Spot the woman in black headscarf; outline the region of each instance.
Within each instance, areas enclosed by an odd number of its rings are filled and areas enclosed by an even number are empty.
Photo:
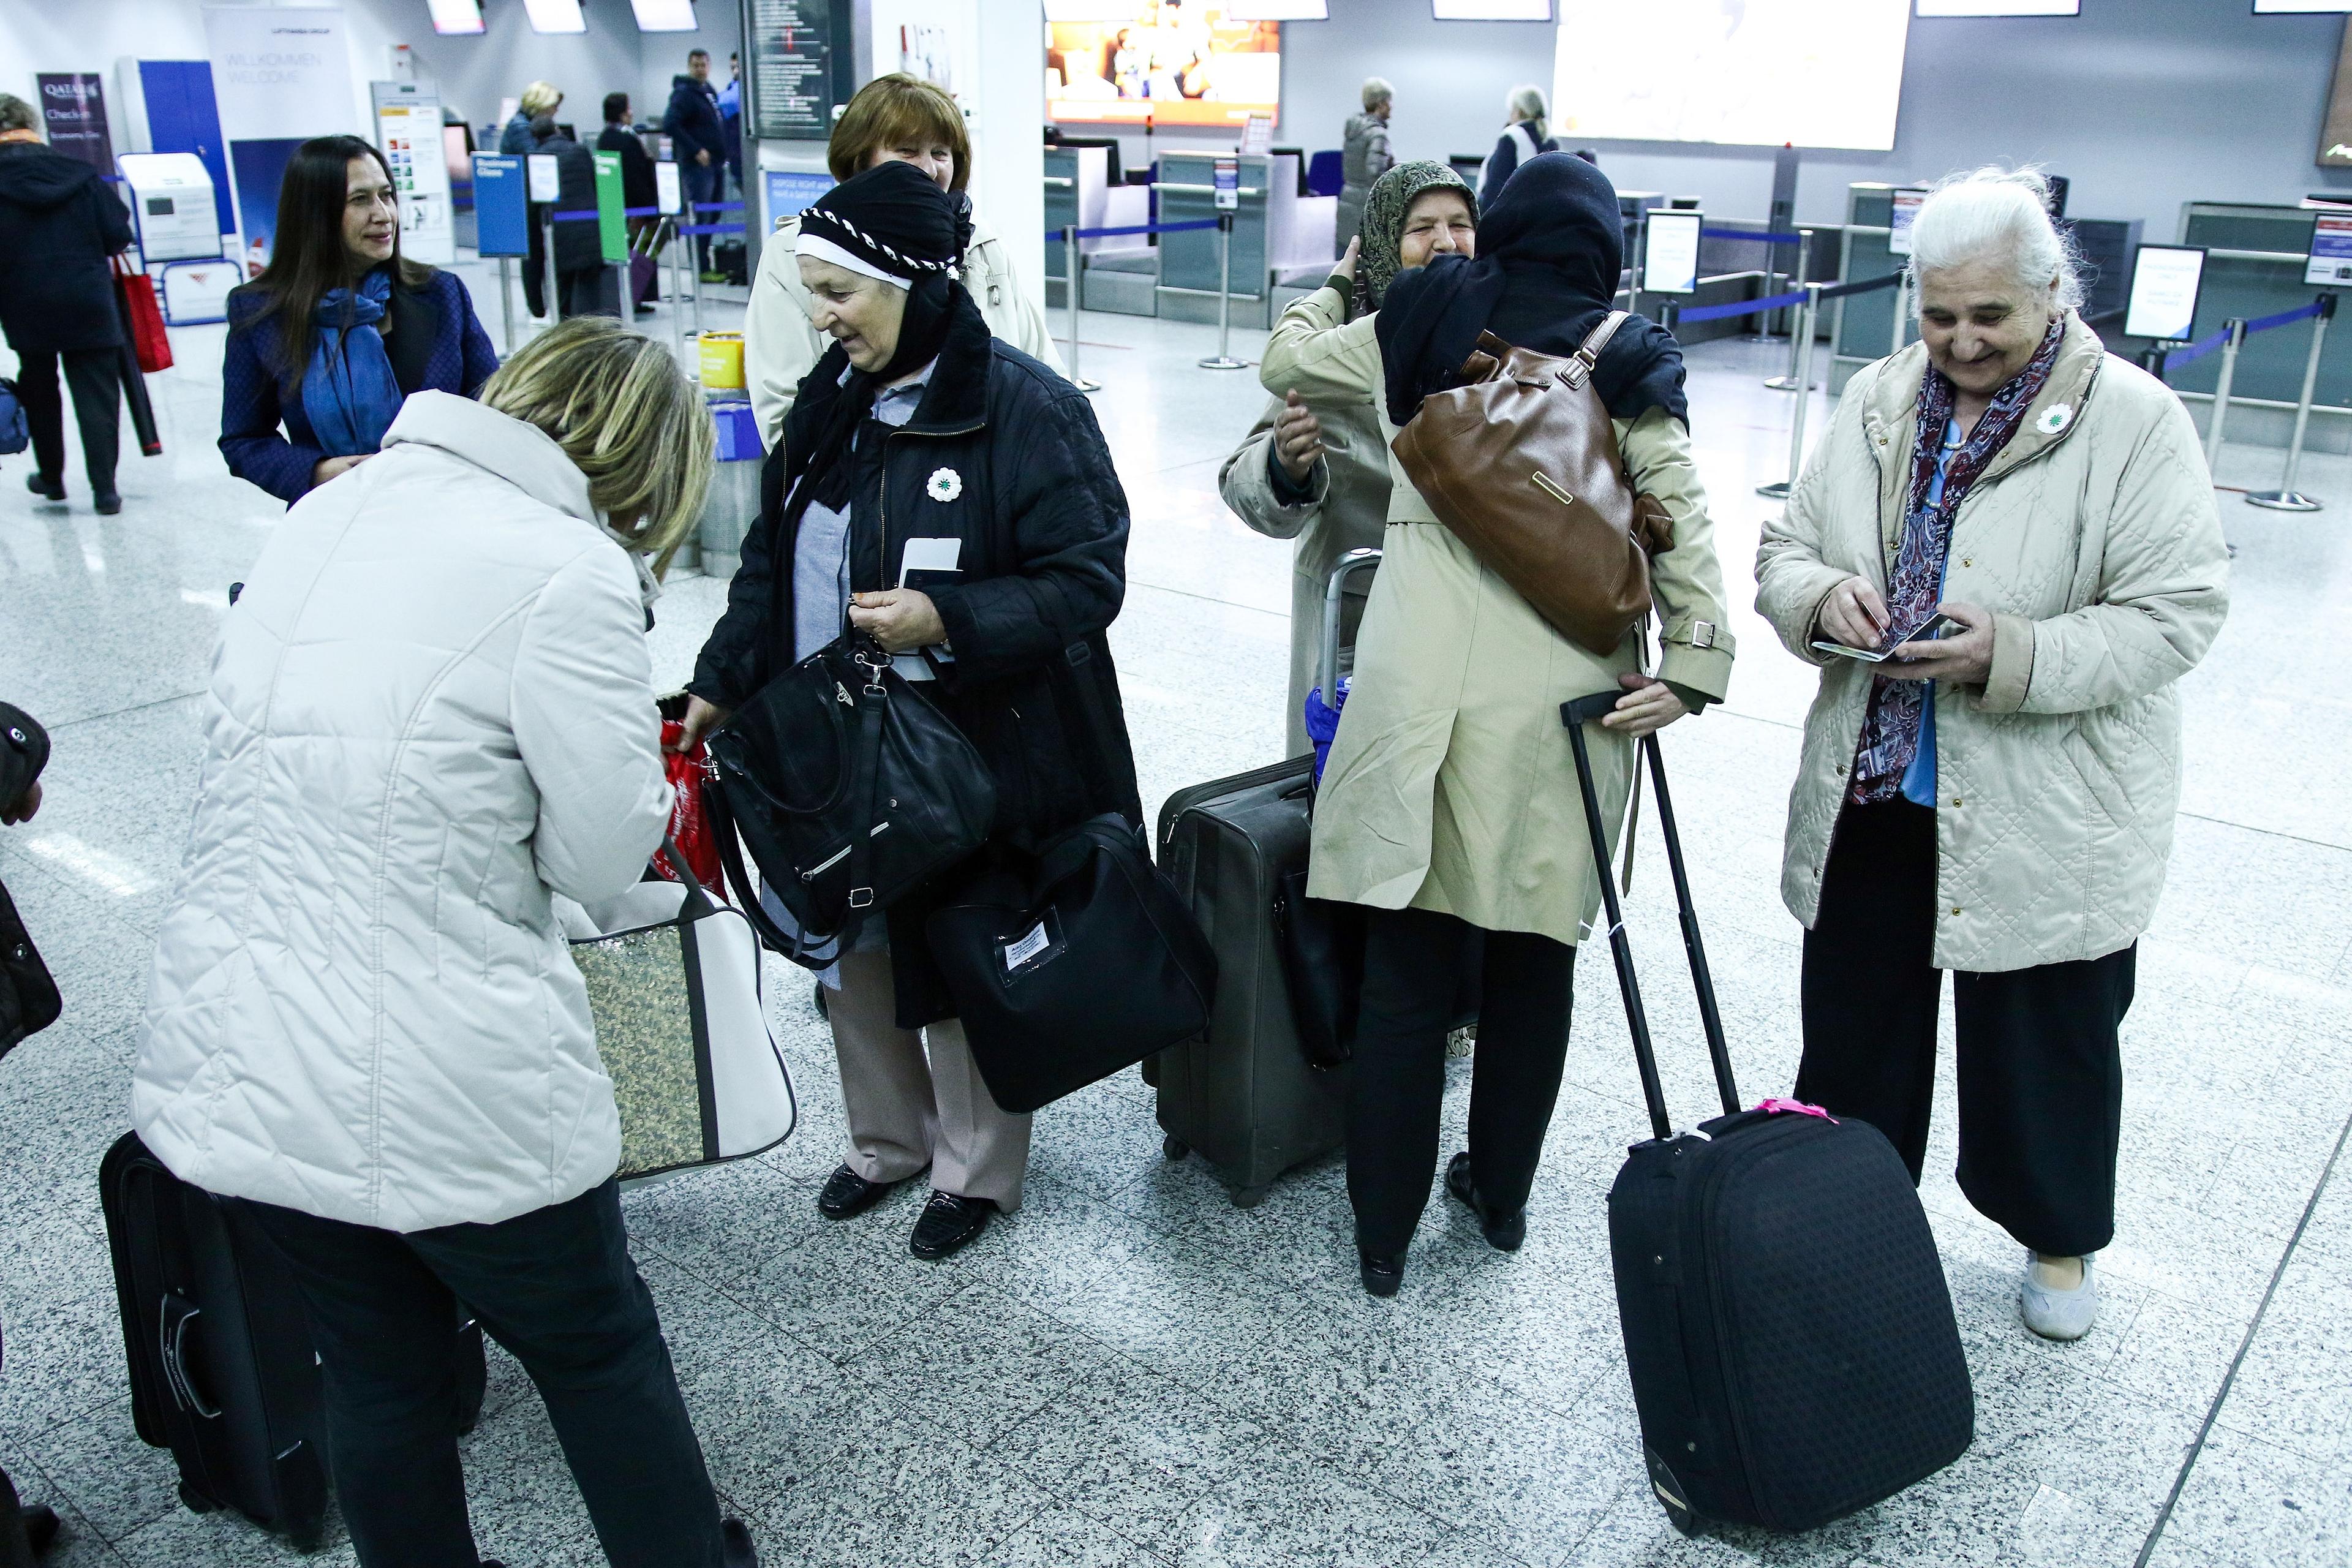
[[[1465,1151],[1452,1157],[1444,1180],[1496,1248],[1515,1251],[1565,1058],[1574,947],[1598,910],[1599,889],[1559,704],[1615,684],[1626,693],[1591,741],[1607,819],[1623,819],[1636,739],[1725,694],[1733,653],[1706,503],[1691,458],[1679,347],[1664,329],[1635,316],[1619,323],[1594,372],[1631,485],[1664,503],[1674,521],[1674,542],[1651,562],[1661,648],[1654,674],[1646,628],[1632,630],[1605,659],[1562,637],[1444,526],[1394,461],[1383,558],[1359,634],[1354,681],[1326,767],[1316,813],[1309,894],[1368,907],[1366,973],[1349,1091],[1349,1183],[1364,1287],[1378,1296],[1395,1292],[1438,1154],[1444,1040],[1459,954],[1475,931],[1485,932],[1482,1005]],[[1329,405],[1373,402],[1391,444],[1427,395],[1454,386],[1482,331],[1549,355],[1572,355],[1610,313],[1620,277],[1622,234],[1615,192],[1595,166],[1553,153],[1524,163],[1479,226],[1477,259],[1446,256],[1397,276],[1377,313],[1348,323],[1339,289],[1324,289],[1286,310],[1264,354],[1263,384]]]
[[[832,343],[803,382],[763,475],[762,520],[747,537],[725,611],[698,658],[681,750],[779,673],[842,636],[845,623],[873,637],[973,743],[992,769],[999,802],[992,837],[1024,851],[1089,816],[1114,811],[1139,822],[1141,811],[1106,631],[1122,600],[1128,516],[1123,492],[1086,397],[1045,365],[997,338],[956,275],[969,234],[968,209],[910,164],[889,161],[854,175],[803,214],[794,247],[813,323]],[[817,1200],[826,1217],[845,1221],[929,1167],[933,1192],[912,1234],[917,1257],[943,1258],[976,1237],[992,1213],[1019,1207],[1031,1119],[1001,1110],[980,1079],[923,937],[927,901],[919,894],[867,925],[825,978],[851,1146]]]

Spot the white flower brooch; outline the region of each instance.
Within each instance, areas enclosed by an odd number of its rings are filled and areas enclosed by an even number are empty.
[[[2036,428],[2044,435],[2055,436],[2063,432],[2072,421],[2074,412],[2069,405],[2060,404],[2049,407],[2036,421]]]
[[[954,468],[942,467],[932,473],[927,482],[927,492],[933,500],[944,503],[955,501],[961,495],[963,488],[962,479]]]

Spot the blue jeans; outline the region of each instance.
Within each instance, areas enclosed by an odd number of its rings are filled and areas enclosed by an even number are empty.
[[[455,1300],[463,1300],[488,1334],[515,1355],[537,1384],[603,1547],[614,1568],[722,1568],[719,1510],[647,1289],[630,1258],[614,1181],[577,1198],[491,1225],[463,1224],[403,1235],[257,1203],[246,1206],[290,1262],[308,1309],[323,1373],[331,1469],[362,1568],[477,1568],[451,1409],[456,1397]]]
[[[686,198],[691,204],[717,202],[722,199],[724,165],[716,160],[707,167],[688,159],[679,163]],[[710,270],[711,236],[697,235],[694,238],[698,270]],[[719,222],[726,215],[694,211],[690,207],[687,222],[691,225],[706,225]]]

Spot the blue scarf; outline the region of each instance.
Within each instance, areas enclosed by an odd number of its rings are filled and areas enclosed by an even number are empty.
[[[322,297],[314,314],[314,344],[302,385],[302,405],[318,446],[332,458],[375,453],[404,400],[377,323],[383,320],[392,286],[390,268],[378,268],[366,275],[357,290],[338,288]]]

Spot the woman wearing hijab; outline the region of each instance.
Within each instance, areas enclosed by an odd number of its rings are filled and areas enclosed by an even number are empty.
[[[1317,679],[1327,579],[1338,560],[1353,550],[1381,545],[1392,481],[1375,409],[1370,403],[1318,411],[1287,387],[1269,405],[1221,469],[1220,487],[1225,503],[1254,531],[1276,539],[1295,539],[1286,757],[1307,752],[1304,700]],[[1437,255],[1475,255],[1477,220],[1467,184],[1444,163],[1418,160],[1393,167],[1371,185],[1352,280],[1335,275],[1351,315],[1375,311],[1399,269],[1423,266]],[[1347,595],[1342,613],[1342,644],[1352,643],[1364,605],[1365,585],[1358,580]]]
[[[1462,944],[1484,932],[1483,994],[1466,1149],[1449,1162],[1444,1182],[1497,1249],[1515,1250],[1565,1058],[1575,944],[1598,910],[1599,888],[1559,704],[1615,684],[1626,693],[1591,739],[1605,817],[1622,820],[1637,739],[1724,695],[1733,655],[1705,496],[1692,462],[1679,349],[1668,331],[1635,316],[1612,336],[1593,374],[1633,488],[1662,501],[1674,521],[1673,543],[1651,562],[1663,653],[1651,675],[1646,629],[1634,627],[1605,659],[1565,638],[1444,527],[1397,467],[1382,561],[1359,634],[1353,687],[1326,766],[1315,821],[1309,894],[1368,907],[1366,972],[1349,1089],[1349,1179],[1363,1284],[1375,1296],[1394,1294],[1437,1159],[1446,1026]],[[1577,158],[1553,153],[1528,162],[1480,226],[1477,259],[1445,256],[1395,279],[1376,315],[1342,324],[1341,291],[1329,286],[1287,310],[1265,349],[1262,379],[1269,390],[1298,388],[1310,404],[1372,403],[1389,442],[1429,394],[1454,384],[1482,331],[1547,355],[1571,355],[1610,310],[1621,268],[1618,198],[1603,174]]]
[[[287,165],[278,197],[277,231],[268,268],[229,296],[219,447],[232,472],[290,504],[375,453],[406,396],[428,389],[475,396],[498,366],[497,356],[459,279],[401,256],[398,199],[387,167],[374,147],[353,136],[329,136],[302,142]]]
[[[982,752],[997,786],[993,842],[1024,852],[1089,816],[1113,811],[1140,822],[1139,802],[1106,631],[1123,598],[1128,513],[1123,493],[1087,399],[1050,368],[998,338],[957,275],[970,237],[956,203],[917,166],[887,160],[854,175],[801,215],[794,245],[813,324],[831,343],[804,381],[763,474],[762,521],[747,537],[726,610],[700,653],[679,747],[686,747],[778,674],[854,628],[873,637]],[[911,1237],[917,1257],[942,1258],[977,1237],[993,1213],[1019,1207],[1031,1119],[1002,1110],[980,1079],[924,938],[925,898],[917,895],[866,925],[824,978],[851,1146],[817,1200],[826,1218],[849,1220],[928,1167],[933,1190]],[[953,572],[920,589],[901,585],[914,543],[928,564],[952,559]]]

